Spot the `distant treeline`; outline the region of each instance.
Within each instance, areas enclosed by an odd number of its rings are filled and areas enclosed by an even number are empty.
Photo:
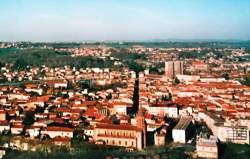
[[[87,43],[77,42],[54,42],[49,43],[45,42],[36,43],[28,42],[21,42],[17,45],[20,47],[27,48],[25,47],[32,48],[40,48],[46,46],[46,47],[59,48],[69,48],[90,47],[95,47],[104,46],[118,48],[128,48],[136,46],[166,48],[199,48],[197,47],[206,48],[245,48],[249,50],[250,50],[250,42],[249,40],[245,41],[229,41],[231,40],[225,41],[214,41],[202,40],[198,41],[198,40],[194,41],[182,40],[153,40],[155,41],[141,42],[91,42]]]
[[[146,54],[140,54],[130,53],[125,49],[120,49],[119,51],[113,52],[112,52],[111,56],[119,59],[122,61],[123,61],[124,64],[129,67],[129,69],[133,70],[137,72],[143,71],[145,68],[145,67],[138,63],[137,60],[141,60],[144,59],[145,61],[146,57]]]
[[[22,69],[29,65],[32,66],[38,66],[45,65],[51,67],[62,67],[66,65],[79,68],[94,67],[106,68],[110,68],[113,67],[113,61],[112,61],[108,59],[102,59],[94,57],[86,56],[88,57],[73,57],[68,55],[70,54],[66,52],[60,53],[52,50],[46,49],[26,49],[22,50],[16,50],[10,53],[7,53],[0,55],[0,63],[4,64],[8,63],[12,63],[14,68],[18,69]]]
[[[123,60],[133,60],[142,59],[146,59],[146,55],[144,54],[129,53],[126,49],[119,49],[119,51],[113,51],[111,55],[113,57]]]

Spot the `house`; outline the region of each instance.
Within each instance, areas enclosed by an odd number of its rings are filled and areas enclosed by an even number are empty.
[[[0,146],[0,158],[3,158],[5,156],[6,152],[5,148],[1,148]]]
[[[3,121],[0,121],[0,133],[2,133],[6,131],[8,131],[6,132],[10,131],[10,126],[7,120]]]
[[[39,126],[33,126],[29,127],[26,131],[26,133],[32,138],[34,138],[40,135],[40,131],[41,127]]]
[[[127,115],[127,111],[128,107],[132,107],[133,106],[129,103],[121,101],[113,101],[111,104],[113,108],[113,111],[111,113],[122,115]]]
[[[60,146],[70,147],[71,145],[71,139],[67,137],[56,137],[52,139],[52,141],[55,145]]]
[[[54,126],[48,126],[48,127],[41,131],[42,136],[43,135],[47,135],[51,138],[60,137],[64,137],[73,138],[73,134],[74,130],[73,128],[64,127]]]
[[[176,76],[179,80],[181,82],[197,82],[200,78],[200,76],[190,75],[176,75]]]
[[[217,142],[218,142],[217,138],[214,136],[212,136],[206,137],[203,136],[201,137],[197,140],[196,147],[198,157],[203,158],[209,158],[214,159],[218,158],[218,146]]]
[[[155,145],[158,146],[164,146],[165,145],[166,135],[165,133],[155,133],[154,135]]]
[[[20,134],[23,132],[24,125],[13,125],[11,128],[11,134],[15,135],[19,135]]]
[[[145,105],[144,107],[148,112],[149,114],[156,115],[164,116],[166,115],[173,118],[177,118],[179,115],[179,109],[177,105],[173,103],[155,103],[157,104]]]
[[[54,88],[67,88],[68,84],[67,86],[67,82],[55,82],[54,84]]]
[[[194,61],[192,64],[191,68],[192,70],[207,71],[208,69],[208,64],[207,64],[202,61]]]
[[[166,143],[166,138],[167,130],[168,126],[166,124],[165,126],[161,126],[163,127],[158,131],[155,132],[154,137],[154,141],[156,146],[164,146]]]
[[[42,95],[43,91],[43,89],[39,88],[26,88],[25,91],[28,92],[32,92],[36,93],[40,95]]]
[[[93,137],[94,135],[94,130],[96,130],[92,127],[87,127],[89,128],[85,128],[84,131],[85,135],[90,136],[88,137]]]
[[[0,110],[0,121],[2,121],[6,120],[6,111],[2,110]]]

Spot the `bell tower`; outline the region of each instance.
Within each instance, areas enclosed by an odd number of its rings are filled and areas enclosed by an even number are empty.
[[[137,127],[141,129],[142,133],[142,142],[143,142],[142,144],[144,149],[146,146],[146,128],[147,128],[144,115],[143,111],[141,107],[140,106],[137,114],[136,116],[137,126]]]

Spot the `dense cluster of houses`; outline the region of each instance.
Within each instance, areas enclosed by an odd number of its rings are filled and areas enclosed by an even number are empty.
[[[11,82],[29,81],[52,80],[66,80],[70,81],[74,83],[84,80],[91,80],[95,83],[99,83],[101,85],[106,85],[110,84],[116,80],[117,82],[122,80],[122,78],[120,78],[122,75],[120,71],[111,71],[110,68],[82,68],[78,69],[67,66],[60,68],[59,67],[53,68],[48,67],[43,65],[44,66],[38,67],[29,67],[28,65],[27,69],[21,71],[13,70],[12,70],[10,65],[10,67],[2,67],[1,70],[0,79]],[[124,74],[126,75],[130,73],[128,69],[124,69]]]
[[[241,63],[225,63],[220,59],[215,59],[212,54],[207,60],[192,60],[173,62],[168,65],[165,75],[150,74],[148,69],[138,74],[126,68],[122,71],[116,71],[106,68],[85,68],[77,69],[66,66],[62,68],[51,68],[44,66],[38,68],[30,67],[21,71],[14,71],[7,67],[1,67],[1,78],[14,83],[12,85],[0,84],[0,133],[13,135],[41,141],[50,141],[57,145],[64,145],[69,146],[72,139],[114,146],[122,146],[127,148],[140,150],[151,144],[161,146],[166,144],[168,132],[172,131],[173,142],[182,143],[188,143],[192,132],[192,126],[197,123],[205,125],[211,130],[213,136],[209,137],[200,136],[197,141],[197,154],[201,157],[218,158],[217,140],[224,142],[228,141],[239,144],[250,144],[250,88],[233,79],[242,76],[248,71],[244,68],[249,66],[249,62]],[[202,48],[172,49],[133,48],[129,52],[136,53],[151,52],[150,58],[161,59],[159,52],[169,51],[173,52],[188,51],[202,51]],[[108,50],[98,48],[92,49],[85,48],[70,50],[74,56],[90,55],[95,56],[109,56]],[[232,56],[244,56],[244,50],[231,49]],[[170,124],[166,119],[173,119],[178,122],[172,130],[168,129]],[[30,149],[22,142],[12,143],[21,149]],[[229,71],[231,79],[220,76],[224,71]],[[176,54],[169,54],[164,58],[173,58]],[[167,74],[171,75],[174,79],[170,79]],[[148,134],[151,134],[151,139],[147,138]],[[187,74],[183,70],[184,65]],[[91,90],[92,87],[99,88]],[[57,51],[66,51],[62,49]]]
[[[71,79],[70,81],[65,79],[49,80],[27,82],[21,85],[4,85],[0,87],[0,133],[10,133],[14,135],[20,135],[22,134],[31,138],[45,138],[43,137],[55,138],[59,137],[73,139],[75,128],[79,127],[84,124],[87,125],[85,136],[91,136],[91,127],[95,126],[97,122],[108,122],[112,123],[111,115],[117,115],[117,120],[124,124],[128,123],[127,108],[132,107],[133,103],[134,79],[130,77],[135,72],[126,72],[129,70],[124,70],[124,72],[114,72],[103,69],[94,69],[80,72],[77,74],[85,78],[93,79],[92,85],[97,87],[119,82],[125,82],[125,87],[118,87],[92,92],[88,92],[88,89],[83,89]],[[34,121],[31,125],[26,126],[24,121],[27,116],[27,112],[33,112]],[[61,68],[57,73],[64,72]],[[107,80],[106,84],[97,80],[103,81]]]
[[[55,49],[55,51],[62,52],[70,52],[72,57],[77,56],[93,56],[103,58],[109,57],[111,54],[111,48],[110,48],[103,46],[101,47],[92,47],[76,48],[61,48]]]

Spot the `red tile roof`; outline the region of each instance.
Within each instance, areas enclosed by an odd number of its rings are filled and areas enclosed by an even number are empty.
[[[47,126],[47,131],[57,131],[68,132],[72,132],[75,130],[72,128],[64,127],[50,126],[48,128]]]
[[[130,130],[141,131],[141,129],[135,126],[124,124],[105,124],[107,123],[103,124],[100,123],[96,124],[96,128],[99,129],[107,129],[122,130]]]

